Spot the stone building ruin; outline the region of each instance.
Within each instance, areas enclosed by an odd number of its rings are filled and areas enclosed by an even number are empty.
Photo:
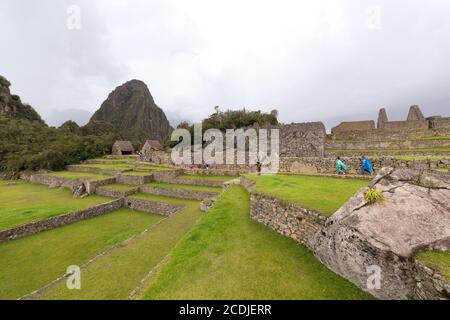
[[[112,155],[131,155],[135,154],[135,150],[131,142],[129,141],[116,141],[113,146],[112,149]]]

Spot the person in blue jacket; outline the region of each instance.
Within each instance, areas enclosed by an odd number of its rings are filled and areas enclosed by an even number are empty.
[[[373,168],[371,163],[369,159],[366,159],[365,155],[364,157],[363,155],[361,162],[361,169],[362,175],[365,175],[365,172],[367,172],[371,175],[373,175]]]
[[[337,175],[338,174],[345,174],[348,169],[347,165],[342,161],[340,157],[339,156],[336,160],[335,165]]]

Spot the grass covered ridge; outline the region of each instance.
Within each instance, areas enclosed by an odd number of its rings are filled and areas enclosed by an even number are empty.
[[[34,184],[19,180],[12,182],[0,181],[0,230],[4,230],[28,223],[64,214],[94,206],[112,201],[109,198],[96,195],[92,195],[83,199],[77,198],[73,198],[69,189],[49,189],[46,185]]]
[[[296,175],[265,175],[261,176],[247,175],[245,176],[256,182],[253,191],[275,197],[285,201],[295,203],[305,208],[316,211],[326,216],[330,216],[339,208],[361,188],[367,186],[370,181],[359,179],[347,179],[327,177]]]
[[[171,254],[171,258],[154,279],[144,297],[146,299],[316,299],[370,299],[371,297],[349,282],[330,271],[319,262],[314,257],[306,248],[252,220],[249,215],[249,195],[241,186],[232,186],[223,196],[216,206],[209,211],[178,245]]]

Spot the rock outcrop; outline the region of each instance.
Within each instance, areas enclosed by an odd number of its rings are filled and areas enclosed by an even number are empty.
[[[9,88],[11,84],[5,77],[0,76],[0,116],[3,116],[20,119],[27,119],[27,120],[43,122],[39,115],[31,106],[27,104],[23,104],[19,96],[15,95],[11,95]]]
[[[118,132],[121,139],[144,142],[148,139],[158,140],[161,144],[172,129],[164,113],[156,104],[148,88],[144,82],[137,80],[131,80],[115,89],[108,97],[101,107],[92,117],[88,125],[97,122],[104,122],[112,124]]]
[[[414,255],[421,250],[450,250],[450,176],[443,174],[426,174],[416,170],[383,168],[370,186],[383,193],[384,199],[383,203],[367,204],[365,198],[365,189],[361,190],[333,215],[326,222],[322,231],[315,235],[313,247],[316,257],[330,269],[353,282],[376,297],[383,299],[398,299],[419,298],[415,295],[416,283]],[[367,286],[370,271],[373,266],[379,267],[381,272],[380,288],[371,288]]]

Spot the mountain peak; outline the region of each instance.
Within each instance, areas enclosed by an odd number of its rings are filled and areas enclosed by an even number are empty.
[[[156,105],[152,96],[146,84],[142,80],[133,79],[121,85],[111,92],[100,108],[93,116],[90,121],[102,121],[110,123],[117,129],[122,139],[131,140],[138,140],[142,142],[148,139],[153,139],[162,142],[172,129],[163,111]]]

